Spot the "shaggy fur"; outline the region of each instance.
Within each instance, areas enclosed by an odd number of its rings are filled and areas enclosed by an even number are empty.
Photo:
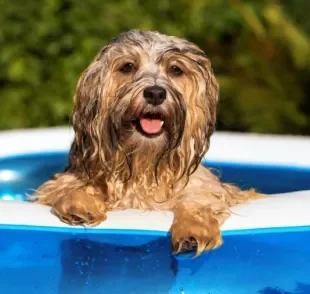
[[[214,131],[216,120],[216,108],[218,101],[218,85],[212,71],[210,62],[203,51],[194,44],[186,40],[164,35],[156,32],[132,30],[121,35],[103,48],[80,77],[74,99],[73,126],[76,133],[71,147],[68,167],[64,173],[58,174],[39,188],[35,195],[38,202],[50,206],[62,221],[73,225],[80,224],[97,225],[106,218],[106,211],[110,210],[131,208],[147,210],[172,210],[176,214],[171,229],[172,242],[175,252],[196,248],[197,253],[221,246],[220,226],[229,215],[229,207],[259,197],[254,191],[242,191],[231,185],[222,183],[207,169],[200,165],[201,160],[209,148],[210,137]],[[163,123],[160,133],[150,134],[142,131],[140,121],[145,116],[157,116]],[[144,89],[155,85],[166,90],[166,97],[160,102],[151,104],[146,100]]]

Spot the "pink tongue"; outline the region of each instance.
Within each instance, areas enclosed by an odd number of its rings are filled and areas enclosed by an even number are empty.
[[[148,134],[155,134],[160,132],[161,128],[161,120],[159,119],[141,118],[140,119],[140,124],[143,131]]]

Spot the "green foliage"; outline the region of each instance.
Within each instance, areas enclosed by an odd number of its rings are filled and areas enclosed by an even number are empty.
[[[121,32],[132,28],[155,29],[165,33],[188,38],[202,47],[210,57],[216,74],[221,86],[221,100],[218,123],[218,129],[270,133],[283,133],[310,134],[310,42],[309,38],[310,26],[308,14],[310,1],[306,0],[287,1],[265,0],[256,1],[236,0],[101,0],[51,0],[29,1],[20,0],[8,1],[1,0],[0,8],[0,129],[61,125],[69,123],[72,106],[72,99],[79,75],[99,50],[112,38]]]

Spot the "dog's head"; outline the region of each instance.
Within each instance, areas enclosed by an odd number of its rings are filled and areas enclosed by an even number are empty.
[[[73,123],[75,130],[75,140],[71,152],[71,157],[89,167],[95,162],[99,162],[108,168],[113,166],[112,161],[122,152],[128,165],[132,164],[132,157],[138,154],[147,155],[152,155],[158,165],[163,158],[168,158],[174,169],[180,168],[180,164],[174,163],[182,161],[183,172],[189,174],[195,170],[209,146],[209,139],[214,129],[216,118],[216,106],[218,98],[218,85],[212,72],[210,63],[201,49],[187,40],[161,34],[157,32],[133,30],[119,36],[102,49],[93,61],[83,73],[79,81],[75,98],[75,107],[73,117]]]

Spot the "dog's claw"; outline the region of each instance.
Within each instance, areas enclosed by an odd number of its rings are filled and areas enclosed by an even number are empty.
[[[207,248],[207,244],[210,243],[210,240],[205,241],[201,240],[202,241],[197,241],[197,244],[196,255],[195,255],[196,257],[200,255],[203,251],[208,250]]]
[[[214,249],[220,246],[223,242],[220,233],[219,227],[208,228],[208,225],[205,223],[201,223],[191,220],[187,220],[185,219],[181,221],[173,224],[170,231],[171,231],[172,244],[173,248],[173,253],[177,254],[181,252],[187,252],[194,251],[196,252],[195,257],[199,256],[202,252]]]
[[[173,245],[173,254],[177,254],[181,252],[189,252],[194,251],[196,252],[195,257],[199,256],[202,252],[214,249],[218,247],[222,244],[222,241],[220,237],[220,240],[211,239],[203,240],[204,239],[198,240],[194,237],[190,237],[180,241]]]
[[[180,242],[175,242],[177,243],[173,244],[173,254],[178,254],[180,251],[182,247],[182,243]]]

